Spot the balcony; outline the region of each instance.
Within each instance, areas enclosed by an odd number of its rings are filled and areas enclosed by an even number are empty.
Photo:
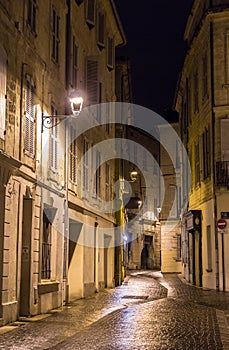
[[[229,189],[229,161],[219,161],[221,162],[216,162],[216,185],[221,186],[227,186]]]

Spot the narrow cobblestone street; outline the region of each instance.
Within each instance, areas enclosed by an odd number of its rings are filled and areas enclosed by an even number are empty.
[[[53,311],[46,315],[41,315],[21,320],[5,327],[0,328],[0,349],[64,349],[68,350],[79,349],[85,350],[94,349],[122,349],[127,350],[160,349],[229,349],[229,293],[217,292],[210,290],[194,287],[184,283],[177,275],[163,275],[159,272],[140,271],[127,276],[122,286],[101,292],[89,298],[78,300],[70,305]]]

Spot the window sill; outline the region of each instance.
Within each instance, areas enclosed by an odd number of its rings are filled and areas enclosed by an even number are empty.
[[[52,281],[46,280],[48,281],[43,280],[42,282],[38,284],[38,294],[40,295],[48,293],[55,292],[59,291],[59,282],[57,281]]]

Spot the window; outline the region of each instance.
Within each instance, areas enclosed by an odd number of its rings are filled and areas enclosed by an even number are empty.
[[[83,167],[83,190],[88,191],[89,187],[88,188],[88,184],[89,166],[89,151],[88,153],[89,147],[89,143],[85,140],[84,139],[84,144]]]
[[[107,65],[109,69],[113,69],[114,67],[114,41],[113,37],[108,37],[107,52]]]
[[[96,173],[95,188],[96,196],[99,197],[100,197],[101,193],[101,169],[100,165],[101,159],[100,152],[98,151],[96,151]]]
[[[5,127],[6,109],[6,87],[7,67],[7,56],[5,51],[1,45],[0,47],[0,138],[3,139],[4,139],[5,131]]]
[[[76,131],[71,125],[70,130],[70,148],[69,153],[70,157],[69,161],[70,165],[70,174],[69,172],[70,181],[71,181],[76,184],[77,182],[77,148],[76,135]]]
[[[110,166],[107,162],[105,165],[105,175],[106,179],[105,184],[105,199],[107,203],[110,199]]]
[[[210,272],[212,271],[212,250],[211,233],[211,227],[209,224],[206,229],[207,231],[206,230],[207,238],[207,271]]]
[[[24,141],[24,148],[25,152],[28,156],[33,157],[34,155],[34,117],[35,113],[34,102],[34,89],[35,91],[34,84],[32,79],[28,74],[26,77],[25,99],[25,112]]]
[[[77,86],[77,79],[78,63],[78,48],[75,41],[75,37],[73,37],[73,51],[72,68],[72,82],[73,88],[76,88]]]
[[[208,93],[208,58],[206,53],[203,59],[203,71],[202,88],[202,98],[205,99],[207,97]]]
[[[106,120],[105,129],[108,134],[110,133],[111,117],[110,107],[110,103],[108,101],[106,104]]]
[[[58,125],[56,125],[50,129],[50,167],[53,172],[57,172],[58,170]],[[57,111],[53,105],[51,107],[51,115],[55,116],[57,115]]]
[[[199,111],[199,98],[198,94],[199,94],[198,73],[196,72],[194,76],[194,111],[197,112]]]
[[[55,9],[53,7],[52,16],[52,58],[56,64],[57,63],[59,62],[59,25],[59,18],[57,14]]]
[[[95,0],[87,0],[86,3],[86,19],[87,23],[91,26],[94,26],[95,24]]]
[[[51,233],[52,227],[50,222],[44,212],[43,215],[43,226],[42,245],[42,267],[41,278],[44,279],[50,279],[51,275]]]
[[[199,148],[199,143],[195,144],[195,184],[196,186],[200,184],[200,165]]]
[[[105,14],[102,12],[98,12],[98,20],[97,37],[97,42],[99,46],[103,48],[105,45]]]
[[[90,105],[97,104],[99,101],[99,90],[98,71],[98,60],[95,58],[89,58],[87,59],[86,68],[86,83],[87,99],[88,105]]]
[[[203,179],[209,178],[211,169],[210,168],[211,157],[210,150],[210,136],[209,129],[206,129],[204,133],[202,135],[202,145],[203,163]]]
[[[36,18],[37,4],[37,0],[28,0],[28,9],[27,22],[33,33],[36,33]]]
[[[179,233],[177,236],[177,260],[181,260],[181,236]]]

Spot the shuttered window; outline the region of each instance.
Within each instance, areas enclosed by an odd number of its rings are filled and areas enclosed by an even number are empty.
[[[76,131],[71,125],[70,127],[70,141],[69,156],[69,160],[70,166],[69,175],[70,181],[71,181],[76,184],[77,182],[77,148],[76,135]]]
[[[89,144],[86,139],[85,141],[84,139],[84,153],[83,158],[84,156],[83,163],[83,189],[84,191],[88,191],[89,187],[88,188],[88,184],[89,166],[89,151],[88,153],[89,148]]]
[[[102,12],[98,12],[98,20],[97,37],[97,42],[99,46],[104,47],[105,45],[105,14]]]
[[[58,168],[58,125],[57,125],[53,124],[55,125],[50,129],[50,167],[53,172],[57,172]],[[52,116],[56,116],[57,115],[57,111],[53,105],[51,107],[51,114]],[[55,124],[55,119],[54,122]]]
[[[210,135],[209,128],[205,130],[205,131],[202,135],[202,146],[203,164],[203,179],[209,178],[211,169],[210,170],[211,163],[210,144]]]
[[[194,75],[194,89],[193,93],[194,97],[194,112],[198,112],[199,110],[199,80],[198,73],[197,71]]]
[[[72,82],[73,88],[76,88],[77,86],[77,78],[78,62],[78,48],[76,44],[75,37],[73,37],[73,50],[72,67]]]
[[[37,4],[37,0],[28,0],[28,7],[27,22],[30,27],[32,32],[35,33],[36,33],[36,18]]]
[[[94,26],[95,24],[95,0],[87,0],[86,3],[86,20],[88,24]]]
[[[59,41],[60,43],[59,36],[59,18],[55,9],[53,7],[52,16],[52,58],[57,64],[59,61]]]
[[[34,89],[35,91],[34,84],[32,79],[28,74],[26,77],[25,98],[25,116],[24,137],[24,148],[25,152],[28,156],[33,157],[34,155],[34,117],[35,113],[34,100]]]
[[[98,60],[95,58],[89,58],[87,59],[86,68],[86,83],[87,99],[88,105],[90,105],[97,104],[99,101],[99,90],[98,71]]]
[[[106,163],[105,166],[105,175],[106,179],[105,186],[105,198],[107,202],[110,200],[110,167],[108,163]]]
[[[199,148],[199,143],[195,144],[195,184],[196,186],[200,184],[200,165]]]
[[[114,67],[114,41],[113,37],[108,37],[107,54],[107,65],[109,69],[113,69]]]
[[[96,197],[100,197],[101,195],[101,166],[100,168],[101,157],[100,153],[97,149],[96,151],[96,170],[97,168],[96,172],[95,187],[95,191]]]
[[[203,70],[202,75],[203,73],[202,80],[202,98],[205,99],[208,95],[208,57],[206,53],[205,56],[203,58]]]
[[[1,45],[0,48],[0,138],[3,139],[4,139],[5,130],[6,104],[6,89],[7,69],[7,56],[5,51]]]

